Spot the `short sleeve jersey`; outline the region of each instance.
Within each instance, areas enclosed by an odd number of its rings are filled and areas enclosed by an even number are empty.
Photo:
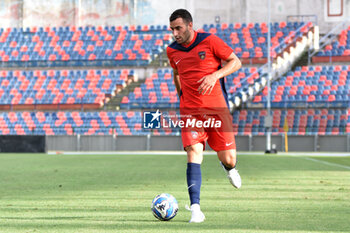
[[[195,32],[194,38],[187,47],[183,46],[175,41],[167,47],[167,54],[172,68],[177,70],[179,74],[181,87],[180,100],[180,108],[198,108],[227,107],[227,95],[223,78],[217,81],[211,93],[203,95],[198,92],[198,88],[200,84],[198,81],[205,76],[211,74],[221,68],[221,60],[227,60],[233,51],[224,41],[215,35],[207,33],[203,33]]]

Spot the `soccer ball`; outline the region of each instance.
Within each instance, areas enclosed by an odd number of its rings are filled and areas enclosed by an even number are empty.
[[[170,220],[176,216],[178,209],[178,203],[176,199],[172,195],[165,193],[164,193],[157,195],[153,200],[151,205],[151,209],[154,216],[158,219],[162,221],[166,221]]]

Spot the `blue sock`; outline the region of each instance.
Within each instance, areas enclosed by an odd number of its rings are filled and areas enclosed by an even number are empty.
[[[200,202],[200,191],[202,179],[201,174],[201,169],[200,164],[192,163],[188,163],[187,166],[187,182],[189,195],[191,203],[191,205],[194,204],[199,204]]]

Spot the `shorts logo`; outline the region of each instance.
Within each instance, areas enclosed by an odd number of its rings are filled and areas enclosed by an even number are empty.
[[[233,142],[229,142],[231,143],[226,143],[226,146],[229,146],[233,144]]]
[[[198,52],[198,54],[201,60],[204,60],[206,57],[206,52],[205,51],[202,51]]]
[[[160,110],[159,109],[155,112],[149,112],[147,111],[143,113],[143,128],[148,129],[157,129],[161,128],[161,117],[162,113],[158,111]]]

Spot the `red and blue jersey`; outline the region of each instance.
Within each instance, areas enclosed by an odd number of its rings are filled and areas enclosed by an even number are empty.
[[[198,88],[200,84],[198,81],[205,76],[213,73],[221,68],[221,61],[227,59],[233,51],[224,41],[215,35],[207,33],[203,33],[195,32],[193,40],[186,46],[179,44],[175,41],[167,47],[167,54],[172,68],[177,70],[179,74],[181,87],[180,100],[180,108],[227,108],[227,95],[224,83],[224,78],[220,79],[220,81],[216,83],[211,93],[203,95],[198,92]]]

